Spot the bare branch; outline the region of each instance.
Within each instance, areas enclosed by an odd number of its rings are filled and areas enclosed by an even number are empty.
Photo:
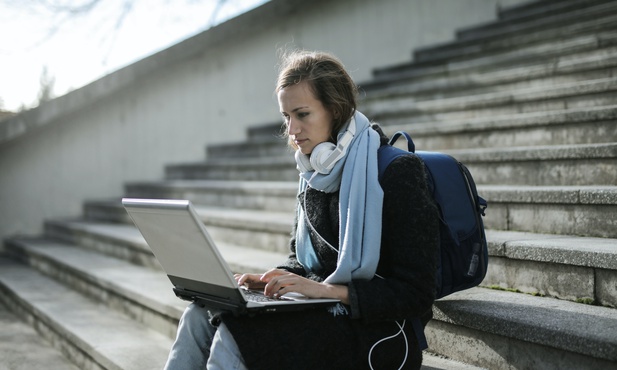
[[[100,0],[91,0],[85,4],[75,5],[56,4],[54,1],[50,1],[40,0],[41,4],[53,12],[68,13],[72,15],[77,15],[90,13],[100,2]]]

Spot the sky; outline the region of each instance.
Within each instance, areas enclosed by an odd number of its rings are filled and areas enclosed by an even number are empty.
[[[45,80],[51,83],[53,96],[59,96],[92,82],[109,73],[121,68],[205,30],[214,25],[262,4],[268,0],[0,0],[0,109],[13,111],[36,106],[41,88],[41,77],[46,73]]]

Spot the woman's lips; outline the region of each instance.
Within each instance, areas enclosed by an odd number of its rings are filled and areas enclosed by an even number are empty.
[[[295,139],[294,142],[297,146],[300,146],[309,140],[307,139]]]

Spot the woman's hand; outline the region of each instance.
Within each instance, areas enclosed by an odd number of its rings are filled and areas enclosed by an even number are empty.
[[[285,270],[277,269],[273,269],[263,274],[254,274],[250,273],[240,274],[235,274],[234,276],[239,286],[245,285],[248,289],[264,289],[269,280],[274,276],[283,275],[293,274]],[[268,276],[266,281],[263,277]],[[273,297],[273,294],[268,295]]]
[[[344,285],[321,283],[311,280],[281,269],[272,269],[263,274],[253,274],[249,273],[241,274],[235,274],[234,277],[239,285],[244,285],[250,289],[264,289],[264,295],[272,297],[279,297],[287,293],[295,292],[310,298],[332,298],[341,300],[344,304],[348,304],[348,288]]]
[[[234,277],[237,282],[239,286],[245,286],[249,289],[257,290],[265,288],[266,283],[260,280],[263,274],[258,274],[246,273],[244,274],[234,274]]]
[[[310,298],[333,298],[341,300],[343,303],[348,304],[348,290],[347,286],[330,284],[317,282],[283,270],[274,269],[267,272],[262,275],[260,280],[266,284],[264,288],[264,295],[278,297],[291,292],[299,293]]]

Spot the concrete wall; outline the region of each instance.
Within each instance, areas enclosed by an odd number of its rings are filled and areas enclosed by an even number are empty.
[[[114,73],[85,87],[0,123],[0,238],[16,234],[35,234],[41,231],[44,219],[80,216],[83,200],[120,197],[126,181],[162,179],[165,164],[199,161],[205,158],[204,147],[211,143],[243,140],[246,127],[280,120],[273,91],[278,49],[282,47],[316,49],[332,51],[341,58],[357,82],[370,80],[372,69],[410,61],[413,48],[452,40],[456,29],[494,20],[498,6],[510,6],[528,0],[319,0],[273,0],[263,6]]]

